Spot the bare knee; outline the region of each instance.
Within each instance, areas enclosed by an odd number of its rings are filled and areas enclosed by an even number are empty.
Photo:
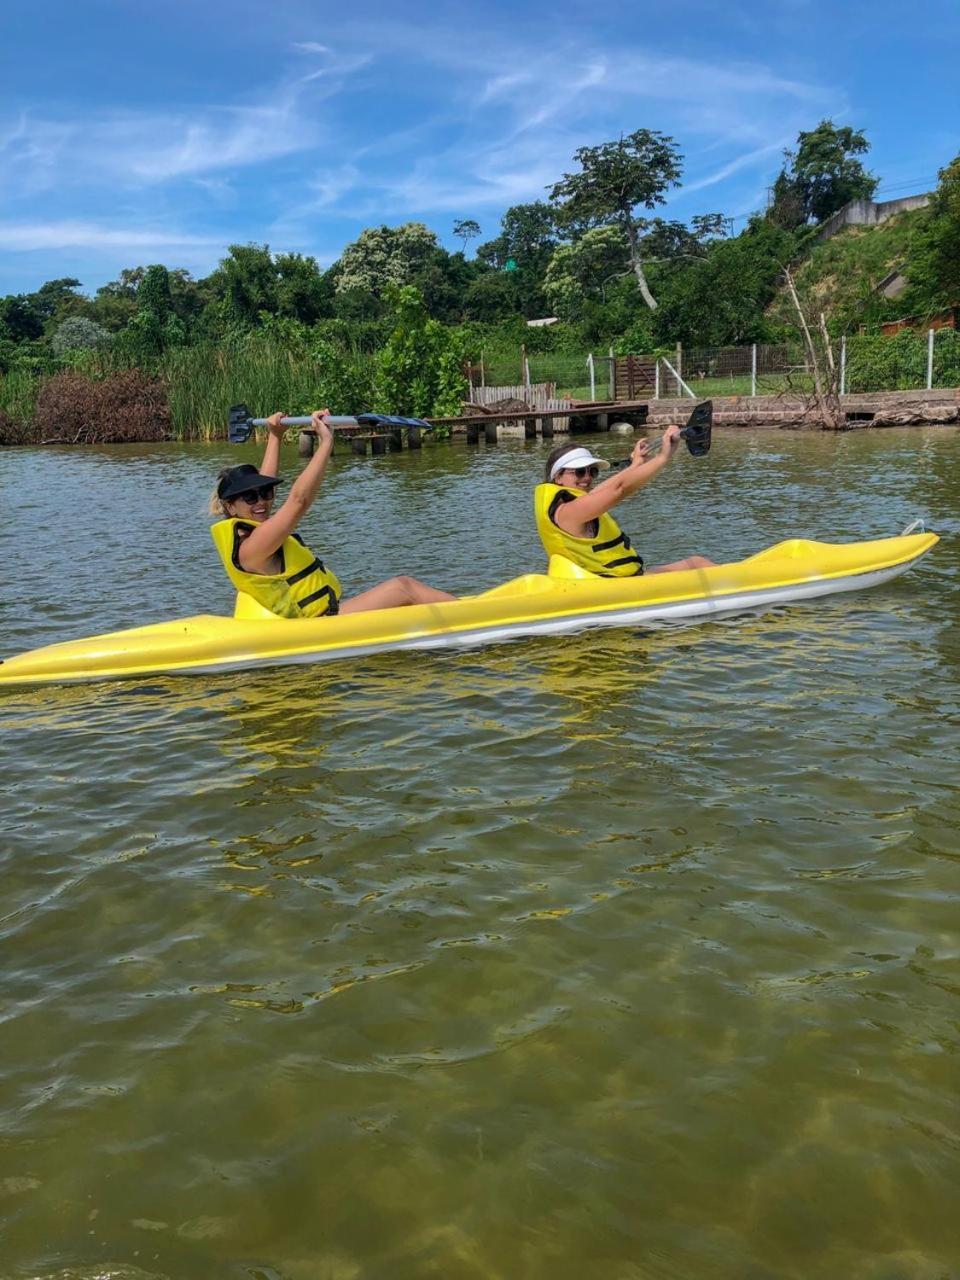
[[[406,575],[399,575],[390,580],[391,584],[402,597],[409,603],[414,603],[418,598],[418,588],[420,584],[413,577]]]

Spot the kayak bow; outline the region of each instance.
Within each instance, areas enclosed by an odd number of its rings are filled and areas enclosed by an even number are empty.
[[[317,662],[406,648],[437,648],[575,631],[594,626],[631,626],[714,617],[879,585],[909,569],[939,540],[935,533],[918,533],[843,545],[791,538],[743,560],[711,567],[621,579],[598,579],[559,556],[552,557],[547,573],[526,574],[480,594],[448,602],[292,621],[269,614],[247,596],[240,596],[234,617],[200,615],[38,648],[0,663],[0,686],[76,682],[165,674],[200,674],[284,664]]]

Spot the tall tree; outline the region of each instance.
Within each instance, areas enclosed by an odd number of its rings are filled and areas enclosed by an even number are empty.
[[[931,205],[930,238],[930,264],[934,281],[939,292],[939,301],[945,305],[956,306],[960,303],[960,154],[939,172],[939,185]]]
[[[453,235],[457,238],[461,240],[462,252],[465,254],[470,240],[478,237],[481,233],[480,225],[473,219],[456,220],[453,225]]]
[[[514,280],[517,299],[521,312],[530,319],[543,314],[546,304],[543,287],[546,270],[559,238],[557,226],[556,210],[543,200],[509,207],[501,219],[501,231],[498,237],[478,247],[476,257],[480,262],[499,270],[506,270]]]
[[[559,204],[564,216],[600,226],[618,226],[626,237],[630,266],[636,277],[639,290],[648,307],[654,311],[658,305],[650,290],[644,271],[639,236],[646,222],[634,213],[638,206],[652,209],[665,203],[668,187],[677,185],[682,171],[682,157],[673,139],[656,131],[640,129],[616,141],[577,149],[574,159],[582,166],[579,173],[567,174],[551,189],[550,198]]]
[[[865,134],[848,126],[837,127],[830,119],[820,122],[814,130],[798,134],[796,151],[784,151],[786,163],[774,185],[771,218],[776,224],[791,229],[813,222],[821,222],[853,199],[871,199],[879,180],[865,169],[859,157],[870,149]]]

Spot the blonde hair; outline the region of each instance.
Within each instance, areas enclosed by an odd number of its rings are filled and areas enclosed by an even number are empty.
[[[221,518],[226,518],[229,514],[222,499],[218,495],[219,486],[222,481],[233,469],[232,467],[223,467],[218,474],[216,483],[210,497],[208,507],[208,514]]]

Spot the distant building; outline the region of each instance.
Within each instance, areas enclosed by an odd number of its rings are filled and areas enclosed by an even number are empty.
[[[544,327],[559,323],[559,317],[547,317],[544,318],[528,320],[526,323],[528,327]]]
[[[886,336],[891,336],[904,329],[924,330],[949,328],[957,330],[960,316],[960,307],[948,309],[931,315],[923,315],[907,317],[892,321],[881,323],[880,328],[882,333]]]
[[[931,199],[933,193],[924,193],[916,195],[882,202],[878,202],[868,199],[858,199],[849,202],[825,221],[820,228],[818,234],[820,239],[828,239],[846,226],[872,226],[877,225],[900,213],[926,207]]]

